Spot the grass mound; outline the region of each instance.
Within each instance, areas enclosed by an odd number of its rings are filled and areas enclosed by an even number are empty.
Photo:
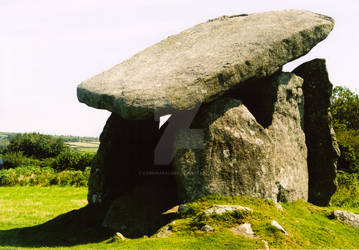
[[[228,232],[230,228],[238,224],[247,223],[251,224],[255,235],[268,242],[269,247],[278,248],[359,248],[359,229],[353,228],[338,221],[331,219],[331,215],[335,208],[331,207],[324,208],[315,206],[307,202],[301,201],[286,204],[282,202],[283,210],[279,210],[272,201],[246,197],[218,197],[213,196],[202,198],[187,205],[192,208],[188,214],[183,215],[184,218],[179,219],[172,229],[182,236],[191,235],[195,235],[199,236],[207,234],[198,230],[205,224],[210,225],[217,232]],[[203,216],[203,211],[215,204],[235,204],[251,208],[253,212],[242,211],[227,213],[220,215]],[[289,236],[285,236],[282,232],[278,230],[271,225],[271,220],[275,220],[288,232]],[[262,248],[264,246],[257,246]]]

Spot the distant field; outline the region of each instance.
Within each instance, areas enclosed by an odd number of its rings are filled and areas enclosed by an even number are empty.
[[[98,148],[100,143],[98,142],[67,142],[66,144],[70,146],[72,148],[77,149],[84,152],[96,152]]]
[[[6,147],[9,143],[9,135],[13,135],[14,134],[8,133],[0,132],[0,148],[2,147]]]
[[[16,134],[17,133],[2,132],[0,132],[0,139],[8,139],[10,135],[11,138],[11,136],[15,136]]]
[[[94,137],[89,137],[69,136],[52,136],[54,137],[63,139],[67,145],[74,149],[77,149],[83,152],[97,152],[100,142],[99,144],[98,138]],[[16,133],[4,132],[0,132],[0,147],[6,147],[9,143],[9,138],[16,135]]]

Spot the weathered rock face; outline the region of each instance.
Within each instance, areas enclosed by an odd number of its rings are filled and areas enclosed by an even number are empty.
[[[272,162],[273,151],[271,139],[265,132],[262,126],[256,122],[255,118],[242,103],[240,100],[227,98],[218,100],[208,105],[202,107],[193,124],[193,128],[204,130],[204,138],[202,148],[183,148],[182,145],[191,145],[192,136],[190,132],[188,133],[183,132],[179,134],[176,144],[177,152],[173,162],[173,166],[179,174],[178,179],[183,189],[180,192],[184,199],[189,200],[210,194],[239,195],[253,195],[259,197],[270,197],[275,198],[275,183],[267,180],[274,180],[275,173]]]
[[[294,70],[293,72],[304,79],[303,87],[305,102],[304,128],[308,150],[309,189],[309,196],[308,200],[314,204],[324,206],[329,204],[330,198],[336,190],[336,168],[337,160],[340,154],[339,148],[336,139],[334,130],[332,126],[330,108],[330,98],[332,94],[332,85],[329,80],[327,71],[324,59],[316,59],[303,64]]]
[[[307,148],[305,142],[305,136],[303,131],[304,99],[302,89],[302,79],[293,74],[287,73],[282,73],[274,79],[272,84],[278,89],[275,96],[274,109],[272,123],[267,129],[269,135],[273,138],[274,146],[274,165],[276,170],[278,193],[277,197],[278,201],[293,201],[299,199],[307,200],[308,196],[308,179],[307,156]]]
[[[214,214],[222,214],[227,212],[240,211],[238,210],[247,211],[252,211],[252,209],[238,205],[215,205],[209,208],[210,209],[205,210],[203,214],[207,216]]]
[[[333,214],[334,218],[335,218],[342,221],[347,224],[353,227],[358,228],[359,228],[359,215],[351,212],[346,211],[336,210]]]
[[[244,105],[239,99],[223,98],[203,106],[192,124],[192,128],[202,129],[204,134],[203,147],[186,148],[181,145],[194,145],[190,142],[193,137],[190,131],[179,133],[175,148],[178,149],[173,163],[174,167],[179,174],[178,179],[181,184],[183,198],[189,200],[209,194],[241,195],[268,198],[277,201],[292,201],[298,199],[308,199],[308,176],[306,159],[307,153],[304,134],[302,128],[302,121],[304,106],[301,88],[302,79],[290,73],[279,73],[263,81],[251,83],[229,95],[243,97]],[[256,95],[256,100],[261,100],[256,107],[254,102],[247,105],[253,110],[252,114],[244,104],[253,99],[252,95]],[[256,117],[265,124],[266,128],[257,122]]]
[[[257,79],[272,75],[276,71],[280,70],[282,65],[305,54],[319,42],[326,38],[333,27],[334,21],[329,17],[302,10],[285,10],[262,13],[218,18],[195,26],[150,47],[118,65],[78,85],[78,99],[82,102],[95,108],[106,109],[121,116],[126,119],[148,119],[156,112],[170,113],[174,110],[186,110],[194,108],[198,104],[210,102],[228,90],[249,79]]]

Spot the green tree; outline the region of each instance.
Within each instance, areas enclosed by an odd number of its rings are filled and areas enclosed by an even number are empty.
[[[23,134],[17,134],[16,136],[12,137],[7,148],[7,152],[23,152],[24,156],[32,157],[40,159],[55,157],[67,148],[64,142],[61,138],[54,138],[48,135],[44,135],[37,133],[27,133]]]
[[[58,171],[69,170],[79,170],[84,171],[87,167],[91,166],[92,161],[95,155],[95,153],[85,153],[69,149],[62,152],[57,156],[52,164],[52,167]]]
[[[338,86],[333,89],[333,93],[331,101],[331,111],[333,116],[334,122],[334,126],[338,129],[342,128],[343,129],[350,129],[359,130],[359,97],[356,93],[345,87]]]
[[[341,152],[341,155],[338,161],[338,169],[348,172],[352,173],[359,172],[359,97],[356,93],[345,87],[338,86],[333,89],[333,95],[331,101],[331,110],[333,118],[333,123],[335,131],[336,131],[337,139]]]

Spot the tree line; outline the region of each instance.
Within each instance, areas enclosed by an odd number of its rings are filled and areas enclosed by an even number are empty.
[[[338,86],[333,89],[333,94],[331,100],[331,111],[333,119],[333,126],[336,133],[337,140],[340,148],[341,154],[337,164],[338,169],[350,173],[359,173],[359,98],[358,94],[345,87]]]
[[[3,168],[7,169],[28,166],[52,167],[55,171],[72,170],[77,170],[84,171],[86,167],[90,166],[95,154],[82,152],[78,150],[73,149],[66,145],[63,138],[40,134],[41,133],[25,133],[23,134],[17,134],[10,139],[8,145],[0,150],[0,156],[3,160]]]

